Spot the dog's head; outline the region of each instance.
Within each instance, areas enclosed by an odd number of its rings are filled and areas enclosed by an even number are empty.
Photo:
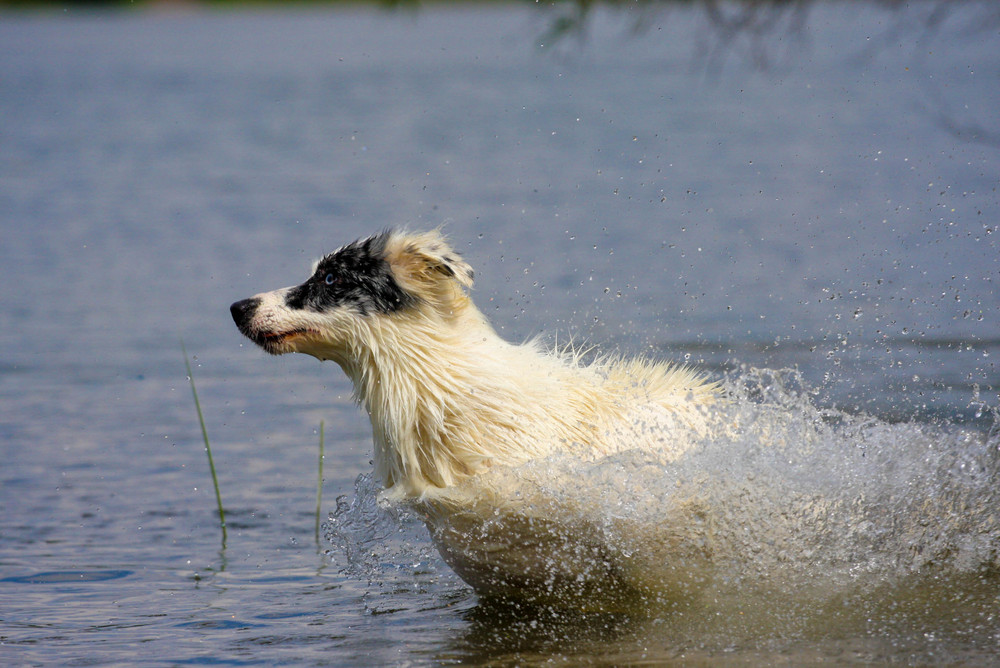
[[[445,323],[468,306],[469,301],[464,289],[472,286],[473,271],[436,231],[418,234],[388,231],[348,244],[318,261],[310,278],[300,285],[260,294],[233,304],[230,309],[234,320],[242,333],[271,354],[301,352],[323,359],[342,360],[352,347],[367,342],[372,327],[388,318],[424,318]]]

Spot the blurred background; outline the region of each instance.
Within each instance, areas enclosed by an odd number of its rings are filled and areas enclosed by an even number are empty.
[[[0,493],[5,521],[0,536],[0,656],[21,663],[132,660],[139,651],[171,663],[513,661],[589,656],[631,661],[636,645],[655,645],[660,659],[739,646],[742,658],[822,655],[983,657],[997,630],[986,622],[941,649],[918,623],[884,635],[862,629],[802,650],[802,636],[698,637],[671,644],[655,625],[604,635],[585,622],[508,637],[447,568],[389,591],[340,573],[313,533],[318,427],[327,425],[326,510],[370,467],[370,428],[339,368],[304,357],[269,358],[239,336],[227,310],[236,299],[304,280],[314,258],[384,227],[443,228],[478,272],[473,298],[507,339],[574,337],[607,349],[701,365],[716,377],[737,377],[753,368],[796,369],[818,406],[984,437],[994,427],[1000,380],[1000,248],[1000,5],[994,2],[578,2],[467,3],[0,3]],[[192,359],[229,516],[230,542],[221,552],[212,490],[180,345],[182,338]],[[424,542],[392,563],[424,560]]]

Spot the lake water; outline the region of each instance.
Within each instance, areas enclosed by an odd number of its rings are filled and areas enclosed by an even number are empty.
[[[984,663],[1000,649],[995,409],[1000,403],[1000,48],[994,3],[921,4],[894,12],[853,3],[832,3],[782,17],[772,30],[731,30],[696,7],[591,16],[582,32],[548,40],[558,15],[526,6],[427,7],[416,11],[339,10],[5,14],[0,17],[0,504],[0,660],[4,665],[125,663],[238,665],[609,664],[674,661]],[[735,553],[712,601],[671,609],[606,614],[514,608],[481,600],[438,560],[423,528],[374,505],[369,426],[339,368],[304,357],[269,358],[240,337],[227,310],[235,299],[301,281],[320,254],[385,226],[441,226],[478,272],[474,298],[506,338],[573,336],[607,349],[700,364],[752,406],[776,407],[784,433],[822,447],[822,455],[717,445],[684,469],[647,474],[723,478],[751,495],[720,521]],[[750,534],[781,519],[813,485],[832,500],[825,521],[786,524],[807,538],[780,544]],[[228,540],[222,549],[215,501],[180,340],[190,353],[227,512]],[[323,514],[341,507],[338,520],[315,539],[318,430],[325,424]],[[775,571],[799,573],[825,593],[793,597]],[[843,557],[845,582],[825,583],[819,549]],[[918,570],[912,555],[933,543],[944,557]],[[783,594],[731,591],[755,578]],[[854,580],[856,565],[869,564],[869,577]]]

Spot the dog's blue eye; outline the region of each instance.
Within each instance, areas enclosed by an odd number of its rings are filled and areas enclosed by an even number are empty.
[[[326,275],[325,279],[325,283],[328,285],[332,285],[337,282],[335,275],[331,273]]]

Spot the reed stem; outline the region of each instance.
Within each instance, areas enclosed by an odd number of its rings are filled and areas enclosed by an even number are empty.
[[[321,516],[322,493],[323,477],[324,449],[324,423],[321,419],[319,431],[319,448],[317,493],[315,527],[315,539],[318,545],[319,543]]]
[[[224,510],[218,480],[202,410],[200,404],[191,367],[183,340],[181,345],[188,377],[190,384],[201,430],[210,469],[219,514],[222,537],[222,549],[225,550],[227,541],[227,531]]]

